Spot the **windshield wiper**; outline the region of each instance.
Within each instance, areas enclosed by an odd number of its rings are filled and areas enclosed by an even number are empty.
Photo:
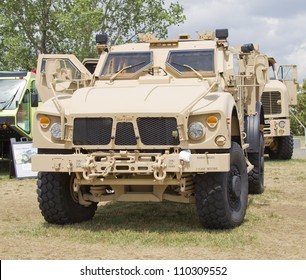
[[[141,62],[137,64],[131,65],[124,67],[115,73],[115,74],[110,77],[110,82],[113,82],[118,75],[124,71],[128,69],[130,69],[143,64],[146,62],[144,61],[142,62]]]
[[[204,78],[199,72],[189,65],[185,64],[181,64],[173,62],[171,64],[177,65],[183,67],[187,68],[191,70],[202,80],[204,79]]]
[[[17,89],[17,91],[6,101],[4,101],[0,102],[1,104],[5,103],[0,110],[1,111],[5,109],[11,105],[17,94],[19,89]]]

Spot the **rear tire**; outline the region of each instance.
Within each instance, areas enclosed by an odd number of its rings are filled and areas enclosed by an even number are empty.
[[[37,190],[39,207],[43,216],[48,223],[57,224],[67,224],[76,223],[89,220],[93,217],[97,208],[97,203],[93,203],[87,207],[78,203],[76,194],[73,192],[72,185],[74,177],[67,173],[49,172],[38,172]]]
[[[196,206],[201,224],[206,228],[219,229],[225,229],[237,227],[243,222],[247,206],[248,194],[248,184],[247,169],[243,152],[240,146],[236,143],[232,141],[232,146],[230,150],[230,172],[199,174],[195,175],[195,190]]]

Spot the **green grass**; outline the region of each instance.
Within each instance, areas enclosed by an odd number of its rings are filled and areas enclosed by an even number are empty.
[[[186,246],[191,247],[207,247],[221,249],[241,248],[248,245],[256,244],[257,240],[256,230],[267,221],[280,220],[281,218],[278,214],[271,211],[265,213],[265,209],[272,201],[283,198],[283,190],[275,189],[266,189],[264,195],[249,196],[249,204],[244,222],[240,227],[230,230],[207,230],[202,228],[199,222],[194,204],[184,204],[167,202],[165,203],[139,203],[111,202],[99,207],[93,220],[79,224],[60,226],[47,224],[40,215],[35,223],[23,224],[15,227],[13,231],[2,229],[2,234],[13,234],[16,238],[31,237],[35,237],[40,239],[49,238],[57,238],[71,242],[86,244],[97,244],[121,246],[148,247],[173,247],[182,248]],[[272,173],[280,167],[296,165],[305,165],[306,160],[295,159],[288,161],[275,161],[267,160],[265,164],[266,168],[266,176],[277,176]],[[0,180],[4,179],[1,175]]]
[[[72,242],[79,242],[85,244],[98,244],[123,246],[150,247],[186,247],[184,246],[196,247],[233,248],[242,247],[251,242],[256,242],[256,236],[251,230],[253,226],[259,219],[252,211],[248,211],[243,225],[237,228],[230,230],[206,230],[201,227],[198,220],[195,205],[191,204],[165,203],[132,203],[114,202],[98,208],[97,212],[93,220],[79,224],[62,226],[52,225],[42,222],[17,228],[13,233],[17,238],[21,238],[25,236],[41,238],[45,237],[52,238],[68,239]]]

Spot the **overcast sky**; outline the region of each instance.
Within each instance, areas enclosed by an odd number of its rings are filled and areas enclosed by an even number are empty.
[[[274,57],[278,64],[298,64],[298,77],[301,84],[306,77],[306,0],[257,0],[253,1],[245,0],[178,0],[179,3],[183,5],[185,14],[187,18],[185,22],[179,26],[174,26],[169,29],[169,38],[176,38],[179,33],[189,33],[192,38],[197,38],[197,32],[210,31],[221,28],[229,28],[229,43],[233,46],[246,43],[258,43],[260,47],[261,52]],[[166,0],[165,3],[176,2],[175,0]]]

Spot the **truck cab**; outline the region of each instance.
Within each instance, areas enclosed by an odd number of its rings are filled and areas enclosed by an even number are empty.
[[[38,105],[38,94],[35,85],[35,74],[32,72],[0,72],[0,132],[1,158],[5,159],[9,158],[10,152],[10,139],[14,138],[18,141],[23,137],[28,139],[32,139],[32,117]]]

